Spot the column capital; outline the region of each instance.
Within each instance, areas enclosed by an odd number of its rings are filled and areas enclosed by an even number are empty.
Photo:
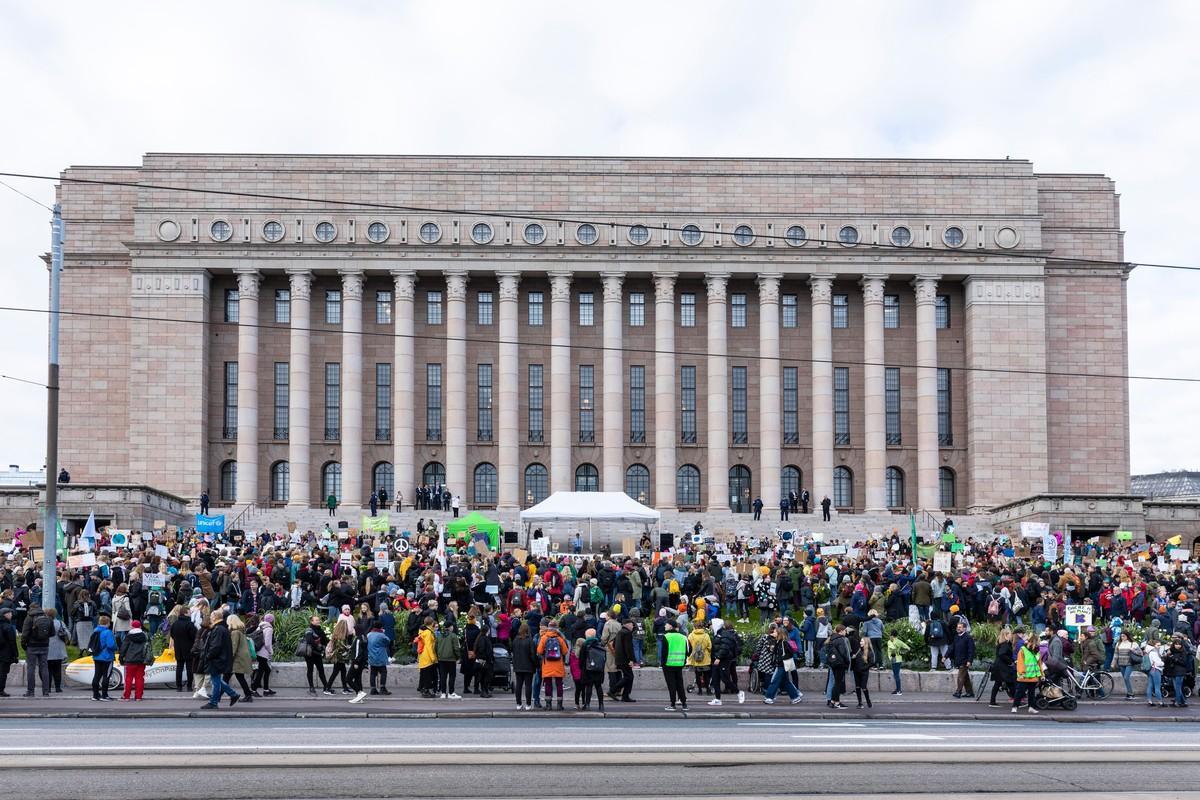
[[[603,293],[605,302],[621,302],[622,298],[622,289],[625,276],[623,272],[602,272],[601,276],[603,284]]]
[[[677,277],[677,273],[673,272],[654,272],[653,276],[655,287],[655,299],[656,303],[674,303],[675,284]]]
[[[779,303],[780,283],[783,274],[775,273],[769,273],[767,274],[762,274],[758,277],[757,282],[759,289],[759,298],[760,304],[767,303]]]
[[[468,275],[466,271],[457,271],[453,272],[446,272],[445,275],[448,301],[466,301],[466,288],[468,280]]]
[[[548,272],[551,284],[551,298],[552,302],[556,301],[563,302],[570,300],[570,288],[573,275],[569,272]]]
[[[361,300],[363,297],[364,275],[363,271],[358,268],[344,268],[339,270],[342,280],[343,291],[346,299],[355,300]]]
[[[859,280],[863,290],[864,305],[877,305],[883,303],[886,275],[869,274],[864,276]]]
[[[721,272],[711,272],[706,274],[704,279],[707,287],[707,299],[709,303],[725,303],[729,277],[729,273]]]
[[[238,285],[239,297],[247,299],[257,299],[259,295],[259,291],[261,276],[257,270],[252,268],[239,268],[235,270]]]
[[[498,281],[498,299],[501,301],[514,301],[518,300],[518,288],[521,276],[521,272],[511,271],[503,271],[495,273]]]
[[[917,275],[912,281],[912,285],[915,291],[917,305],[933,304],[936,302],[937,284],[941,277],[940,275]]]
[[[813,304],[830,304],[832,301],[832,288],[833,276],[829,275],[811,275],[808,281]]]
[[[291,268],[286,271],[289,277],[291,297],[297,300],[309,300],[311,295],[311,290],[313,279],[313,274],[309,269],[303,268]]]
[[[393,277],[396,299],[411,300],[415,297],[416,271],[409,269],[392,269],[391,273]]]

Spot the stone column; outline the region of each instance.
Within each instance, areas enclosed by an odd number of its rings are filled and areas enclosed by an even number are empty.
[[[393,270],[395,304],[394,317],[393,418],[393,458],[396,492],[410,506],[415,500],[414,494],[417,481],[415,470],[415,406],[414,321],[415,272],[411,270]]]
[[[759,425],[760,457],[758,487],[767,512],[777,511],[780,502],[782,466],[781,445],[781,383],[779,305],[780,274],[761,274],[758,280],[759,292],[759,384],[760,402]]]
[[[520,507],[519,482],[520,469],[519,462],[519,356],[518,333],[519,296],[518,291],[520,272],[501,272],[497,275],[499,282],[499,310],[498,428],[497,432],[498,448],[498,511],[516,512]]]
[[[236,458],[236,502],[242,504],[258,502],[259,469],[258,412],[258,333],[260,276],[256,270],[237,271],[239,300],[238,351],[238,383],[237,400],[238,412]]]
[[[550,276],[551,286],[550,411],[550,492],[573,490],[573,477],[571,469],[571,432],[572,428],[571,393],[572,378],[571,369],[571,274],[567,272],[551,272]]]
[[[708,385],[707,406],[708,418],[706,443],[708,458],[708,487],[707,512],[729,511],[728,420],[728,384],[726,310],[728,273],[710,273],[706,276],[707,294],[707,379]]]
[[[938,481],[939,451],[937,413],[937,338],[935,310],[938,276],[923,275],[915,277],[913,284],[916,296],[917,427],[918,467],[918,508],[937,514],[940,509],[940,498]]]
[[[312,505],[311,491],[312,477],[310,452],[311,448],[311,349],[310,345],[312,273],[307,269],[289,270],[290,286],[290,332],[288,452],[289,470],[289,507],[304,509]]]
[[[446,423],[445,428],[447,485],[452,495],[462,495],[465,504],[470,495],[467,491],[467,456],[466,452],[467,430],[466,404],[466,288],[468,277],[467,272],[446,272],[446,391],[445,395]]]
[[[812,486],[811,497],[813,505],[819,509],[822,500],[827,496],[832,499],[833,443],[833,382],[831,321],[832,276],[813,275],[809,280],[811,295],[812,327],[811,331],[812,353]]]
[[[624,433],[623,392],[624,388],[622,340],[623,320],[623,273],[602,273],[603,285],[603,408],[602,424],[603,448],[602,492],[623,492],[623,459]]]
[[[343,290],[342,337],[342,413],[340,434],[342,473],[342,495],[338,501],[353,508],[363,506],[365,499],[363,476],[363,359],[362,349],[363,301],[363,272],[357,269],[341,270]]]
[[[655,285],[655,425],[654,429],[655,467],[655,507],[662,512],[676,510],[675,495],[677,426],[676,421],[675,340],[675,323],[674,318],[676,273],[654,273]]]
[[[883,299],[886,276],[868,275],[862,278],[864,311],[863,315],[864,333],[864,381],[865,511],[887,512],[887,501],[885,483],[886,457]]]

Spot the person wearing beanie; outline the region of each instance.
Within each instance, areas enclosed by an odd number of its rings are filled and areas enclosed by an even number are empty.
[[[118,651],[121,664],[124,669],[125,684],[122,700],[129,701],[132,697],[136,701],[143,700],[145,667],[154,662],[153,647],[139,620],[133,618],[130,622],[130,629],[121,642]]]

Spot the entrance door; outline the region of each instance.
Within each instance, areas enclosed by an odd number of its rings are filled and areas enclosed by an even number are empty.
[[[730,510],[734,513],[750,513],[752,500],[751,491],[751,472],[745,465],[736,465],[729,470],[729,486]]]

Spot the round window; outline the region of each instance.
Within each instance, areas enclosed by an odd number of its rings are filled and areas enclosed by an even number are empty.
[[[474,242],[481,245],[489,243],[493,239],[494,233],[492,227],[488,223],[480,222],[472,226],[471,237]]]
[[[596,227],[591,224],[585,223],[578,226],[576,232],[576,238],[579,243],[585,245],[590,245],[595,243],[598,239],[598,233]]]
[[[911,244],[912,240],[912,235],[909,228],[902,226],[897,226],[891,231],[890,240],[893,245],[899,247],[905,247]]]
[[[785,241],[792,246],[801,246],[805,244],[807,239],[806,231],[804,227],[799,225],[793,225],[788,228],[785,235]]]
[[[284,226],[279,221],[273,220],[265,222],[262,228],[262,235],[265,240],[272,243],[281,241],[285,233]]]
[[[955,226],[950,226],[943,232],[943,241],[948,247],[955,248],[959,247],[963,244],[965,237],[962,228]]]
[[[848,225],[841,227],[838,233],[838,241],[844,245],[856,245],[859,241],[859,231],[853,226]]]
[[[216,220],[210,226],[210,235],[212,239],[218,242],[224,242],[230,239],[232,232],[232,227],[228,222],[221,220]]]
[[[631,226],[628,230],[627,235],[630,242],[635,245],[644,245],[650,240],[650,233],[648,229],[645,225],[638,224]]]
[[[336,237],[337,231],[333,223],[325,221],[317,224],[314,230],[315,237],[319,242],[326,243],[333,241]]]
[[[542,243],[546,237],[546,233],[544,228],[541,224],[535,223],[530,223],[525,226],[523,235],[526,242],[530,244],[535,245]]]
[[[389,238],[390,232],[388,227],[384,222],[377,221],[369,224],[367,230],[367,236],[368,240],[374,243],[381,243],[385,241]]]
[[[742,246],[747,246],[753,243],[755,236],[753,229],[747,225],[739,225],[734,229],[733,236],[735,244]]]
[[[422,224],[419,230],[419,237],[424,243],[429,244],[435,243],[440,240],[441,234],[441,230],[437,223],[431,222],[427,222]]]
[[[178,223],[173,220],[167,219],[160,222],[158,226],[158,236],[160,240],[169,242],[177,239],[180,235],[181,229]]]
[[[694,246],[699,244],[703,238],[703,233],[697,225],[693,224],[688,224],[683,227],[680,232],[680,239],[685,245]]]

